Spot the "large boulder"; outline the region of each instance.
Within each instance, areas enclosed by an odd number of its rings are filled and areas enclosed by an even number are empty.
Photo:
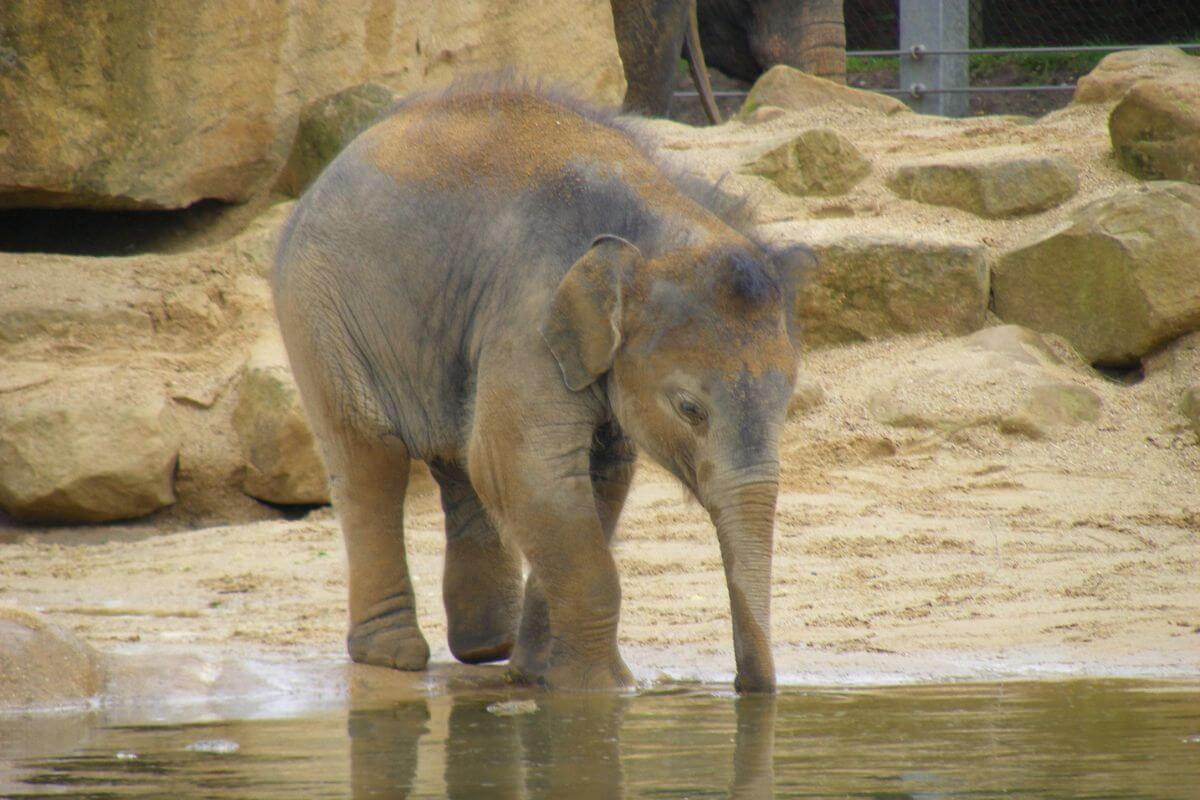
[[[329,502],[328,477],[300,401],[298,390],[291,375],[281,341],[271,335],[257,345],[242,371],[238,400],[233,415],[233,426],[237,433],[246,467],[242,487],[251,497],[278,504],[309,504]]]
[[[746,173],[764,177],[785,193],[803,196],[808,195],[826,196],[844,194],[870,173],[872,165],[851,142],[833,130],[825,129],[813,129],[802,132],[791,140],[772,149],[743,168]]]
[[[826,238],[813,238],[809,243],[819,257],[820,265],[802,286],[797,299],[797,312],[804,325],[805,342],[814,345],[838,344],[920,332],[934,332],[958,335],[973,332],[984,324],[989,287],[988,272],[982,247],[968,243],[880,234],[855,234]]]
[[[303,103],[364,82],[383,80],[397,92],[445,84],[456,75],[507,68],[520,75],[560,83],[595,101],[615,106],[623,98],[625,82],[617,49],[609,0],[511,0],[503,3],[453,0],[422,4],[400,0],[283,0],[271,3],[213,0],[201,3],[102,2],[65,4],[60,0],[11,0],[0,4],[0,206],[66,206],[117,208],[180,208],[205,198],[241,202],[269,183],[285,159]]]
[[[1200,80],[1200,58],[1188,55],[1178,48],[1167,46],[1154,47],[1113,53],[1102,59],[1092,71],[1078,79],[1073,99],[1075,103],[1104,103],[1118,100],[1139,81],[1150,79],[1189,80]]]
[[[785,65],[776,65],[761,76],[752,87],[738,114],[738,119],[747,119],[761,106],[772,106],[795,111],[804,111],[827,105],[836,105],[887,115],[912,112],[903,102],[883,94],[853,88],[822,78],[817,77]]]
[[[1156,182],[1128,189],[1082,207],[1068,221],[1005,254],[994,266],[992,281],[994,310],[1003,320],[1064,336],[1089,362],[1112,366],[1127,366],[1158,345],[1200,326],[1200,188],[1177,182]]]
[[[11,607],[0,607],[0,712],[20,710],[46,710],[83,703],[101,691],[103,678],[97,655],[92,648],[69,632],[48,622],[40,616]]]
[[[332,159],[359,133],[386,114],[397,99],[391,90],[378,84],[368,83],[347,89],[328,97],[312,101],[302,109],[296,135],[289,158],[280,179],[281,189],[297,197]]]
[[[178,437],[162,387],[152,382],[102,369],[85,369],[43,383],[0,395],[0,508],[18,520],[34,522],[92,523],[142,517],[175,501],[173,480],[179,449]]]
[[[964,338],[936,344],[921,352],[918,362],[903,367],[893,379],[869,396],[868,411],[879,421],[890,426],[952,433],[972,428],[989,427],[1005,433],[1040,439],[1054,434],[1057,429],[1098,420],[1101,409],[1101,398],[1065,366],[1046,342],[1034,332],[1012,325],[985,329]]]
[[[955,207],[989,218],[1002,218],[1040,212],[1058,205],[1078,191],[1078,173],[1069,161],[1058,156],[1033,154],[1019,148],[1003,147],[980,150],[953,152],[901,164],[888,180],[888,184],[899,196],[930,204]]]
[[[1157,80],[1142,81],[1133,86],[1113,109],[1109,119],[1109,129],[1114,152],[1121,167],[1135,176],[1144,179],[1169,179],[1200,183],[1200,74],[1195,81]]]

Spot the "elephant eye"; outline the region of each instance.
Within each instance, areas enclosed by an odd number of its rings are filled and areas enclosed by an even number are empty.
[[[693,396],[683,392],[677,392],[673,397],[673,406],[679,415],[692,426],[697,426],[703,423],[707,418],[707,412]]]

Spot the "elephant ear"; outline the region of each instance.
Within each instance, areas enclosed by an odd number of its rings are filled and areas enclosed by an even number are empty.
[[[594,240],[588,251],[571,266],[556,290],[548,315],[541,328],[541,333],[562,372],[565,384],[573,391],[583,390],[610,369],[621,339],[622,287],[630,278],[635,264],[641,260],[640,251],[630,242],[614,235],[603,235]]]
[[[798,315],[798,295],[804,284],[819,268],[819,262],[813,251],[802,245],[794,245],[777,253],[774,259],[779,271],[785,309],[785,316],[788,335],[795,347],[799,349],[803,324]]]

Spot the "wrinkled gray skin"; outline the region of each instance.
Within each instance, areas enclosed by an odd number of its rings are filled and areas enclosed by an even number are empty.
[[[685,46],[692,78],[709,121],[716,124],[721,121],[709,80],[699,36],[696,0],[611,0],[615,33],[627,83],[624,110],[640,114],[666,116],[669,112],[675,85],[674,78],[681,51]]]
[[[784,64],[818,76],[841,82],[845,81],[845,32],[843,0],[697,0],[700,39],[710,65],[732,77],[752,82],[773,65]]]
[[[729,76],[751,83],[773,65],[783,64],[839,82],[845,81],[845,30],[842,0],[612,0],[615,28],[627,80],[626,109],[653,116],[668,116],[681,52],[690,60],[694,77],[703,70],[704,62]],[[693,6],[698,20],[698,47],[683,48],[689,8]],[[710,121],[716,121],[715,110],[709,113]],[[702,54],[698,65],[692,53]]]
[[[739,691],[772,691],[775,682],[769,632],[770,566],[780,438],[796,364],[791,311],[798,272],[812,263],[802,247],[776,256],[675,188],[625,132],[552,99],[504,88],[469,90],[414,100],[352,142],[302,197],[281,241],[273,285],[279,321],[304,404],[326,458],[349,559],[350,655],[357,661],[406,669],[423,669],[430,653],[417,623],[403,540],[403,504],[410,459],[427,461],[441,489],[448,536],[443,590],[451,651],[464,662],[509,659],[514,677],[566,690],[628,687],[632,679],[616,648],[620,587],[609,545],[633,472],[635,446],[665,465],[697,496],[716,524],[729,587]],[[531,570],[523,593],[521,555]]]

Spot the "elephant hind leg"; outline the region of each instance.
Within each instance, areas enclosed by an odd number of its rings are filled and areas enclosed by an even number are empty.
[[[408,570],[404,538],[403,507],[411,460],[400,442],[384,442],[368,437],[361,437],[342,431],[321,438],[331,478],[334,505],[341,522],[348,559],[348,576],[350,599],[350,631],[346,642],[353,661],[404,670],[423,670],[429,660],[430,650],[418,626],[412,583]]]
[[[447,618],[449,647],[454,657],[465,663],[482,663],[507,659],[513,647],[522,603],[522,565],[520,553],[502,540],[463,470],[455,465],[436,463],[430,465],[432,474],[439,485],[446,522],[446,545],[443,587],[443,598]]]

